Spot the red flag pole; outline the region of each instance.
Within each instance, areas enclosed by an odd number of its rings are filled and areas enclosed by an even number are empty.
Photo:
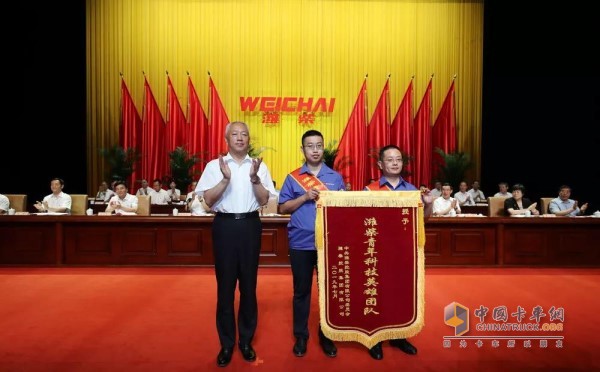
[[[212,89],[213,89],[211,84],[209,84],[209,88],[208,107],[208,116],[207,114],[208,123],[209,127],[211,125],[212,107]],[[211,79],[211,75],[210,71],[206,71],[208,72],[209,80]]]
[[[187,102],[186,111],[187,123],[189,124],[191,123],[190,112],[190,106],[191,104],[189,90],[188,88]],[[188,77],[188,85],[189,83],[190,75],[189,71],[186,71],[186,73]]]

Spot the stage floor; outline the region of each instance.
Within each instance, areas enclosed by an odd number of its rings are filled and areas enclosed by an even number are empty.
[[[258,284],[259,306],[259,321],[254,343],[258,358],[251,367],[235,350],[230,370],[296,371],[323,370],[340,371],[391,370],[491,370],[570,369],[590,370],[600,368],[598,354],[600,325],[595,316],[599,303],[595,294],[600,293],[600,269],[479,268],[427,268],[426,273],[426,291],[425,326],[422,332],[410,340],[419,350],[416,356],[406,355],[384,343],[384,360],[374,361],[361,344],[337,342],[338,354],[337,358],[328,358],[321,352],[316,335],[318,315],[316,277],[313,288],[313,298],[309,324],[311,335],[306,356],[300,359],[291,354],[294,341],[292,331],[292,276],[289,268],[260,268]],[[182,371],[217,370],[216,361],[219,345],[215,324],[216,282],[212,268],[119,267],[105,268],[0,268],[0,330],[0,371]],[[474,314],[476,309],[489,308],[484,322],[492,324],[493,309],[506,305],[509,323],[517,323],[512,315],[520,306],[526,313],[521,323],[536,323],[531,318],[537,305],[542,309],[540,323],[562,323],[563,331],[530,332],[516,331],[481,332],[476,329],[480,319]],[[454,328],[444,324],[444,307],[456,301],[469,309],[470,332],[453,340]],[[546,339],[546,346],[541,346],[541,339]]]

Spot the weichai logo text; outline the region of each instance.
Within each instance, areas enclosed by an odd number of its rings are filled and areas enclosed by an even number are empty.
[[[335,105],[335,98],[322,98],[290,97],[240,97],[241,111],[281,112],[317,112],[332,113]]]

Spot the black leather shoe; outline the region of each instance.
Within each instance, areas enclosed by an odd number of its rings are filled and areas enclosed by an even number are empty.
[[[227,366],[230,362],[232,358],[233,348],[228,348],[222,347],[217,357],[217,364],[219,367],[223,367]]]
[[[247,361],[252,362],[256,360],[256,354],[254,350],[250,344],[239,344],[239,348],[242,354],[243,358]]]
[[[293,352],[295,356],[300,357],[304,356],[307,350],[307,339],[300,337],[297,338],[293,348]]]
[[[323,336],[321,336],[319,341],[323,351],[328,357],[335,357],[337,354],[337,349],[333,342],[329,339]]]
[[[369,351],[370,356],[374,359],[379,360],[383,359],[383,354],[382,343],[380,342],[371,348]]]
[[[417,354],[417,349],[410,343],[405,339],[396,339],[394,340],[390,340],[390,344],[391,346],[399,348],[401,350],[405,353],[410,355],[414,355]]]

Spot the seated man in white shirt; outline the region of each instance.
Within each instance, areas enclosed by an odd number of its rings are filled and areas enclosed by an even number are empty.
[[[99,185],[99,190],[96,196],[96,200],[101,200],[105,202],[108,202],[111,198],[111,197],[115,195],[114,191],[110,189],[106,181],[104,181]]]
[[[177,204],[180,200],[181,191],[180,190],[176,188],[176,183],[175,181],[171,181],[169,188],[167,191],[167,193],[171,201],[172,202],[176,202]]]
[[[562,185],[559,190],[559,196],[551,201],[549,205],[549,213],[553,214],[557,216],[573,216],[584,215],[588,205],[587,203],[583,204],[579,209],[577,200],[570,199],[571,192],[571,188],[566,185]]]
[[[501,197],[508,198],[512,197],[512,193],[510,192],[509,191],[509,187],[508,183],[504,182],[501,182],[498,184],[499,190],[500,191],[495,194],[494,193],[494,197]]]
[[[440,181],[436,181],[434,185],[434,190],[433,188],[430,192],[430,195],[435,198],[440,197],[442,194],[442,184]]]
[[[468,192],[471,196],[473,201],[476,203],[486,202],[486,199],[484,193],[479,189],[480,185],[478,181],[474,181],[472,185],[472,187]]]
[[[141,182],[141,187],[137,190],[136,195],[137,196],[150,195],[150,192],[153,190],[150,188],[147,180],[143,179]]]
[[[168,204],[171,200],[166,190],[162,189],[162,181],[158,178],[153,181],[153,188],[149,193],[151,201],[151,204],[158,204],[163,205]]]
[[[433,203],[433,216],[454,216],[462,212],[461,211],[459,204],[456,199],[451,197],[452,190],[452,186],[448,183],[444,183],[442,187],[442,196],[435,199]]]
[[[4,214],[8,214],[9,207],[10,203],[9,198],[4,195],[0,194],[0,215]]]
[[[64,181],[59,178],[52,178],[50,185],[52,192],[53,193],[43,198],[42,202],[37,201],[33,206],[40,212],[69,213],[70,213],[72,202],[71,196],[63,192],[62,191],[64,187]]]
[[[118,181],[115,185],[116,195],[111,198],[106,209],[106,212],[113,213],[120,215],[135,215],[137,211],[138,205],[138,201],[137,197],[128,193],[128,189],[126,185],[123,181]]]
[[[196,195],[195,190],[197,185],[197,181],[193,181],[190,185],[190,189],[191,191],[187,194],[186,199],[186,205],[185,209],[191,212],[192,216],[197,216],[204,215],[208,214],[208,207],[205,205],[203,197],[200,195]]]
[[[460,190],[454,194],[454,198],[456,198],[460,206],[468,205],[467,206],[475,205],[475,203],[471,195],[467,191],[467,183],[464,181],[460,183],[459,188]]]

